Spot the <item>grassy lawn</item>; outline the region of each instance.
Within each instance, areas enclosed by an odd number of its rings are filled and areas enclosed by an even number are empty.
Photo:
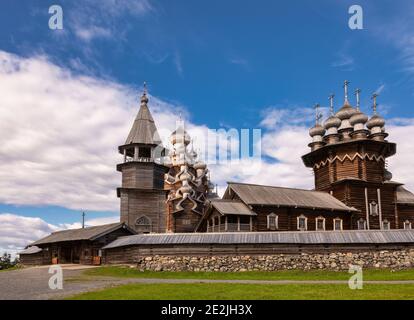
[[[414,285],[365,285],[362,290],[350,290],[347,285],[273,285],[229,284],[131,284],[78,295],[69,298],[75,300],[159,300],[165,299],[186,300],[190,299],[199,300],[227,300],[238,299],[243,300],[250,299],[259,300],[263,299],[274,300],[292,300],[290,299],[323,300],[331,299],[338,300],[354,300],[373,299],[377,300],[410,299],[414,299]]]
[[[124,267],[101,267],[84,271],[84,275],[91,276],[108,276],[126,278],[140,278],[185,279],[196,279],[239,280],[348,280],[351,275],[345,271],[338,272],[332,271],[312,271],[290,270],[267,272],[228,272],[224,273],[216,272],[153,272],[147,271],[143,272],[134,268]],[[365,269],[363,275],[365,280],[414,280],[414,269],[410,269],[398,271],[370,269]]]

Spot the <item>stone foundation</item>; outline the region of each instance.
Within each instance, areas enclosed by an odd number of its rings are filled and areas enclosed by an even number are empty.
[[[206,272],[210,271],[221,272],[266,271],[297,269],[302,270],[322,269],[329,270],[348,270],[350,265],[357,265],[363,268],[373,268],[402,269],[414,267],[414,250],[399,250],[397,251],[381,251],[371,252],[349,253],[311,254],[304,253],[295,255],[287,255],[283,254],[260,256],[181,256],[174,257],[168,256],[153,256],[141,257],[137,259],[137,268],[142,271],[146,270],[153,271],[187,271]]]

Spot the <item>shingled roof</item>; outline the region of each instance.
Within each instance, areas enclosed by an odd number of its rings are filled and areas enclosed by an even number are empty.
[[[242,202],[240,201],[234,200],[212,199],[211,204],[220,214],[225,215],[240,215],[255,216],[256,214],[248,207]]]
[[[333,210],[339,211],[354,212],[359,210],[352,207],[349,207],[328,193],[318,191],[279,187],[248,184],[228,182],[228,187],[223,198],[229,198],[229,192],[232,191],[247,205],[268,205],[284,207],[292,207],[318,209]]]
[[[400,187],[397,187],[397,203],[402,204],[413,204],[414,206],[414,194],[403,187],[402,186],[398,186]]]
[[[159,145],[161,142],[154,120],[147,105],[145,101],[141,104],[137,117],[136,116],[135,120],[128,136],[126,140],[125,145],[135,143],[140,144]]]
[[[44,238],[37,240],[29,246],[34,246],[44,244],[62,242],[69,241],[90,240],[92,241],[96,239],[120,228],[128,228],[132,234],[136,233],[131,230],[123,223],[112,223],[114,224],[109,224],[91,227],[77,229],[73,229],[60,231],[55,232]]]
[[[300,232],[296,231],[290,232],[238,232],[216,233],[188,233],[166,234],[155,234],[137,235],[121,237],[102,248],[108,249],[136,245],[178,245],[199,244],[203,245],[214,244],[256,244],[309,244],[369,244],[406,243],[414,243],[414,230],[346,230],[342,231],[306,231]]]

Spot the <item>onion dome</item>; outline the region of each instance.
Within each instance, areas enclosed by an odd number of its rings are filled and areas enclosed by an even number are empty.
[[[178,142],[185,143],[183,144],[188,145],[191,141],[191,139],[189,135],[184,129],[183,127],[180,127],[172,133],[170,137],[170,141],[173,145],[177,143]]]
[[[351,125],[354,126],[357,124],[365,124],[368,120],[368,116],[363,113],[364,112],[358,111],[349,119]]]
[[[335,116],[341,120],[345,120],[350,119],[353,115],[357,113],[357,110],[347,103],[346,102],[340,110],[339,109]]]
[[[325,133],[325,129],[319,124],[317,124],[309,130],[309,135],[312,137],[319,136],[323,136]]]
[[[325,121],[324,126],[326,130],[327,130],[331,128],[339,128],[339,127],[341,124],[341,120],[337,117],[334,115],[332,115]]]
[[[195,170],[202,169],[204,169],[202,170],[206,169],[207,165],[203,162],[199,161],[198,162],[193,165],[195,166],[193,166]]]
[[[377,114],[376,114],[372,116],[366,124],[367,128],[371,130],[373,128],[378,127],[382,128],[383,126],[384,128],[385,122],[384,118],[383,118]]]

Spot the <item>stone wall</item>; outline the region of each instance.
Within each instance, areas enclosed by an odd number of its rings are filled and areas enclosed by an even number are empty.
[[[176,257],[166,256],[153,256],[141,257],[136,260],[137,268],[141,270],[160,271],[214,271],[219,272],[242,271],[268,271],[292,269],[310,270],[315,269],[338,270],[348,270],[350,265],[357,265],[363,268],[378,268],[401,269],[414,267],[414,250],[399,250],[397,251],[379,251],[351,253],[309,254],[305,253],[292,255],[281,254],[261,256],[183,256]]]

